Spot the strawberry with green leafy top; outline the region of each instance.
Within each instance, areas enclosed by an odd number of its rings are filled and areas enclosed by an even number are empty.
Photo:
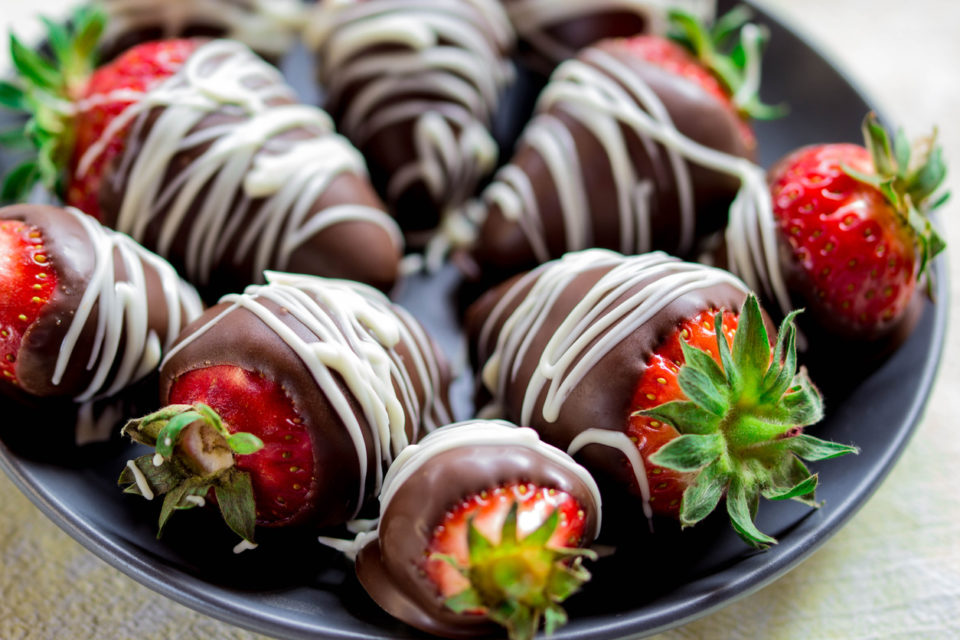
[[[503,626],[512,640],[529,640],[542,624],[548,635],[568,620],[561,604],[591,578],[582,564],[585,559],[596,559],[596,553],[586,548],[599,532],[599,492],[591,476],[568,456],[539,440],[533,431],[497,421],[472,420],[442,428],[403,452],[388,473],[381,496],[381,512],[376,534],[360,534],[356,575],[375,601],[394,616],[425,631],[448,637],[468,637],[490,633],[492,622]]]
[[[824,441],[803,433],[804,427],[817,423],[823,417],[822,397],[802,369],[797,370],[795,312],[785,319],[772,352],[757,299],[751,295],[739,312],[707,310],[679,325],[648,360],[634,398],[635,413],[631,417],[627,433],[637,445],[647,465],[646,472],[651,494],[649,502],[653,512],[678,518],[683,527],[695,525],[715,509],[723,497],[734,529],[746,542],[761,548],[777,540],[760,531],[753,522],[760,496],[772,500],[793,499],[814,507],[818,476],[809,472],[802,460],[818,461],[858,452],[855,447]]]
[[[913,149],[902,130],[892,140],[873,114],[864,121],[865,146],[839,143],[810,146],[795,151],[777,163],[769,172],[773,211],[783,243],[790,249],[782,254],[791,287],[822,326],[845,337],[872,340],[890,333],[902,322],[919,283],[930,274],[929,263],[946,245],[929,218],[929,213],[944,203],[949,195],[940,190],[947,172],[935,134]]]

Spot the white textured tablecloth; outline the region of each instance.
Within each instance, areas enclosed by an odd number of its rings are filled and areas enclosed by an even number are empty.
[[[731,638],[795,639],[924,638],[960,638],[960,428],[956,416],[960,369],[957,331],[951,330],[938,383],[922,424],[903,457],[876,495],[843,530],[800,566],[774,584],[703,619],[656,637],[660,640]],[[955,257],[960,245],[960,92],[960,1],[950,0],[763,0],[763,4],[785,19],[850,74],[894,120],[914,135],[923,134],[938,122],[948,161],[954,163],[950,181],[956,197],[943,212],[947,238],[953,248],[951,329],[960,321],[960,258]],[[257,636],[194,612],[153,593],[100,561],[48,521],[5,477],[0,477],[0,639],[253,638]],[[19,33],[31,33],[35,11],[60,15],[64,0],[0,0],[0,28],[13,24]]]

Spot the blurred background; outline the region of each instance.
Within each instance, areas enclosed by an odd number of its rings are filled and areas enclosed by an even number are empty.
[[[798,567],[775,583],[693,623],[655,637],[659,640],[731,638],[903,639],[960,637],[960,444],[956,394],[960,384],[956,325],[960,282],[960,259],[954,257],[960,242],[960,98],[960,5],[953,0],[759,0],[755,3],[780,18],[821,51],[855,82],[895,125],[902,126],[914,137],[928,133],[938,123],[946,158],[954,170],[947,178],[955,197],[941,212],[940,219],[953,255],[951,273],[953,318],[940,375],[922,424],[896,468],[868,504],[835,537]],[[146,589],[94,557],[45,518],[6,478],[0,475],[0,638],[7,640],[26,638],[86,638],[246,639],[259,637],[192,611]],[[27,40],[38,33],[35,14],[60,15],[72,3],[61,0],[0,0],[0,34],[12,28]],[[0,50],[0,69],[8,64],[4,46]]]

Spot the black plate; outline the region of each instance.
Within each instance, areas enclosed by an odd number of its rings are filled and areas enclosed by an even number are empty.
[[[919,326],[898,352],[851,391],[831,394],[827,389],[828,417],[814,432],[819,436],[860,445],[861,455],[819,465],[823,509],[812,511],[795,504],[763,504],[758,522],[761,529],[778,537],[781,544],[764,553],[750,552],[719,517],[679,536],[664,536],[655,554],[645,554],[643,547],[626,551],[598,564],[593,582],[568,604],[572,622],[553,636],[559,640],[637,637],[683,624],[761,588],[798,564],[834,533],[865,503],[892,467],[919,421],[939,363],[946,323],[948,286],[943,265],[939,265],[938,305],[925,304]],[[354,582],[349,565],[309,539],[234,556],[230,550],[234,541],[212,517],[195,511],[175,519],[163,541],[155,540],[156,505],[119,493],[115,481],[128,455],[123,451],[109,451],[91,464],[51,464],[0,443],[0,465],[19,488],[54,522],[99,557],[150,588],[203,613],[266,634],[294,638],[414,638],[423,636],[384,615]],[[764,96],[770,103],[789,102],[792,114],[781,121],[756,125],[766,165],[795,147],[818,141],[858,141],[860,122],[870,106],[853,85],[818,54],[772,18],[759,15],[773,33],[765,63]],[[458,277],[449,269],[435,277],[410,279],[397,294],[428,327],[455,361],[464,351],[451,301]],[[293,54],[284,69],[309,93],[309,59],[303,52]],[[455,403],[461,418],[469,414],[471,382],[464,376],[455,387]],[[516,114],[500,130],[509,132],[521,118]],[[12,158],[0,156],[0,165],[9,165]]]

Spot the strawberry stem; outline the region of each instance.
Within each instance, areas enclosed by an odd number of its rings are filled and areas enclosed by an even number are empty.
[[[742,306],[732,348],[724,335],[722,311],[714,317],[720,364],[708,353],[681,342],[685,361],[678,375],[679,386],[690,400],[669,402],[637,413],[672,424],[680,434],[649,457],[653,465],[695,475],[680,501],[680,524],[691,527],[712,512],[725,494],[728,513],[733,527],[746,542],[761,549],[777,541],[753,525],[760,495],[774,500],[793,499],[815,507],[816,475],[810,473],[801,460],[818,460],[859,452],[855,447],[819,440],[803,434],[803,428],[819,421],[823,415],[822,398],[804,370],[797,368],[795,310],[782,322],[772,354],[758,299],[751,294]]]
[[[205,504],[205,497],[213,490],[226,524],[243,539],[252,542],[256,523],[256,511],[250,474],[235,468],[235,455],[247,455],[263,449],[263,442],[251,433],[231,433],[224,425],[219,415],[207,405],[200,403],[195,405],[172,405],[142,418],[128,422],[122,432],[136,442],[155,448],[155,452],[130,461],[117,482],[126,492],[150,499],[163,494],[164,500],[159,519],[158,537],[172,514],[177,510],[190,509]]]
[[[708,29],[696,16],[683,10],[673,9],[668,14],[673,30],[671,37],[689,50],[715,75],[732,97],[732,101],[742,116],[762,120],[769,120],[783,117],[787,111],[786,105],[773,106],[764,104],[758,96],[762,53],[769,36],[768,29],[748,22],[752,16],[751,10],[741,4],[717,19],[712,29]],[[729,44],[735,33],[737,37],[733,47]]]
[[[866,147],[873,159],[874,173],[864,173],[843,165],[843,171],[853,178],[880,191],[898,214],[902,223],[911,229],[918,252],[918,276],[928,273],[928,293],[932,292],[932,274],[926,268],[930,261],[946,248],[946,243],[929,219],[929,214],[949,200],[950,191],[940,191],[946,177],[947,168],[942,156],[942,149],[937,143],[937,130],[916,145],[911,145],[902,129],[897,131],[892,142],[889,133],[880,123],[875,113],[870,112],[865,118],[862,127]]]

